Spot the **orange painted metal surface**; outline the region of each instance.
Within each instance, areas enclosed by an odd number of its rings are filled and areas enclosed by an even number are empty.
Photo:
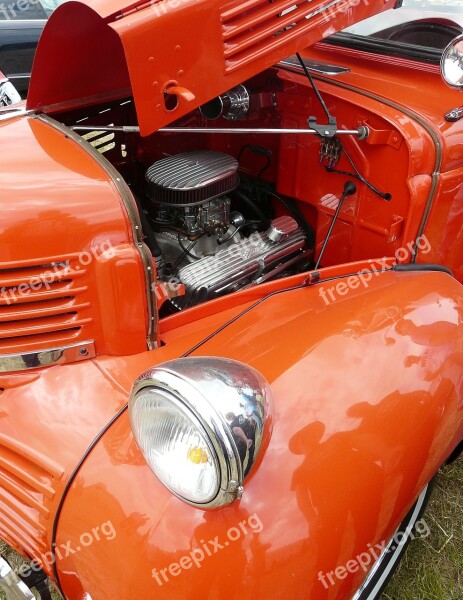
[[[344,146],[362,173],[366,173],[377,189],[392,196],[390,202],[380,198],[365,186],[358,185],[356,194],[348,198],[341,211],[335,234],[327,248],[323,264],[327,265],[364,259],[373,256],[393,256],[398,249],[406,247],[416,239],[423,207],[430,190],[436,151],[432,138],[424,128],[398,108],[379,106],[379,102],[347,90],[334,88],[330,83],[320,82],[320,89],[332,111],[344,128],[353,129],[362,121],[373,131],[368,140],[362,142],[352,138],[343,139]],[[320,247],[334,213],[333,209],[326,206],[327,193],[340,198],[346,178],[335,175],[329,176],[319,159],[320,143],[318,137],[300,136],[281,136],[277,189],[280,194],[296,198],[308,205],[317,212],[316,229]],[[309,109],[321,123],[324,117],[304,76],[280,70],[277,76],[284,86],[279,96],[278,104],[282,111],[282,127],[305,128]],[[353,169],[345,154],[335,168],[349,172]],[[404,261],[411,260],[409,252]]]
[[[3,390],[0,399],[0,537],[30,558],[39,557],[50,549],[53,520],[64,486],[78,459],[84,452],[91,440],[126,400],[118,386],[103,377],[99,369],[90,361],[71,366],[59,366],[44,370],[34,377],[21,375],[0,375],[0,386]],[[92,389],[92,395],[82,394],[83,389]]]
[[[215,96],[273,65],[280,59],[362,19],[390,8],[394,1],[389,0],[380,5],[349,0],[328,6],[320,0],[300,4],[299,8],[282,18],[281,13],[295,5],[289,1],[270,7],[267,0],[232,1],[216,0],[174,0],[163,2],[146,2],[129,4],[101,2],[66,2],[52,15],[44,31],[34,62],[27,104],[28,108],[51,110],[55,104],[74,106],[96,101],[95,97],[123,97],[125,88],[131,85],[142,135],[147,135],[189,112]],[[177,97],[178,103],[172,111],[166,103],[166,92],[170,86],[179,86],[190,92]],[[284,29],[296,21],[296,26]]]
[[[463,134],[461,122],[451,123],[445,120],[445,114],[462,103],[462,93],[445,85],[437,67],[412,61],[388,59],[372,54],[317,43],[316,48],[306,49],[305,54],[315,60],[335,63],[340,66],[350,67],[350,72],[338,78],[332,78],[326,89],[330,89],[336,95],[361,94],[363,101],[376,108],[386,117],[393,109],[396,113],[405,110],[430,128],[435,141],[430,144],[429,137],[415,122],[415,133],[405,138],[407,145],[414,144],[412,167],[416,168],[414,180],[410,180],[408,185],[415,198],[415,207],[407,216],[409,235],[405,236],[404,243],[416,235],[429,199],[428,187],[431,176],[436,189],[423,232],[429,242],[430,249],[426,256],[418,254],[418,262],[432,262],[445,265],[452,269],[459,281],[463,282],[463,237],[461,233],[460,201],[463,178]],[[382,172],[386,180],[399,181],[397,163],[392,159],[384,160]],[[407,122],[408,118],[404,115],[394,120],[395,124]],[[395,109],[388,107],[383,101],[394,103]],[[374,95],[377,100],[371,99],[367,95]],[[429,161],[426,167],[423,161]]]
[[[47,573],[54,576],[47,557],[57,527],[57,569],[68,600],[82,600],[86,591],[95,600],[138,598],[349,598],[365,573],[351,573],[328,589],[317,575],[331,572],[372,545],[386,542],[425,484],[463,438],[463,287],[445,273],[400,273],[390,270],[393,262],[410,262],[410,244],[423,233],[430,246],[417,260],[448,265],[463,282],[460,198],[463,178],[462,127],[444,122],[443,113],[461,103],[461,95],[444,86],[434,68],[319,45],[304,52],[308,57],[349,67],[351,72],[337,78],[319,77],[319,87],[342,127],[370,126],[371,136],[364,142],[346,138],[345,144],[366,177],[393,196],[388,203],[361,187],[345,204],[319,274],[307,273],[252,288],[160,320],[160,348],[146,352],[147,306],[145,274],[128,211],[104,164],[64,133],[31,116],[0,123],[0,137],[5,148],[0,173],[2,218],[0,245],[0,355],[94,339],[97,357],[81,363],[0,375],[0,537],[30,558],[40,558]],[[321,2],[302,3],[286,19],[299,25],[274,35],[285,21],[275,16],[295,3],[196,1],[151,3],[102,0],[96,3],[66,2],[51,18],[38,51],[27,106],[63,116],[67,109],[133,96],[143,139],[130,148],[143,164],[180,149],[203,147],[238,154],[241,143],[224,134],[209,141],[149,134],[180,116],[193,123],[192,108],[263,71],[256,87],[274,86],[277,107],[252,122],[258,126],[305,127],[308,114],[323,117],[303,76],[272,65],[285,56],[389,5],[350,0],[350,10],[305,19]],[[246,482],[243,499],[226,508],[205,513],[176,499],[151,473],[135,444],[126,413],[122,414],[84,460],[66,497],[58,522],[54,520],[66,485],[90,444],[125,404],[134,380],[148,367],[179,357],[246,309],[250,309],[192,353],[238,359],[258,369],[271,383],[275,404],[275,431],[261,463]],[[334,212],[325,203],[328,193],[340,197],[345,178],[327,174],[319,164],[319,139],[283,136],[268,143],[277,160],[265,174],[279,193],[294,198],[316,231],[318,252]],[[161,572],[215,537],[230,543],[176,577]],[[261,525],[231,542],[226,533],[254,516]],[[45,269],[51,272],[49,283],[32,289],[31,278]],[[164,90],[180,96],[176,110],[166,110]],[[374,267],[366,285],[358,274]],[[105,536],[101,525],[110,523],[115,535]],[[99,527],[90,545],[81,540]],[[261,144],[263,137],[251,136],[245,142]]]
[[[360,583],[363,571],[350,575],[328,591],[317,576],[345,563],[372,544],[386,542],[416,496],[463,435],[463,339],[462,335],[463,297],[460,285],[446,274],[384,272],[369,287],[352,291],[333,305],[327,305],[322,293],[343,280],[327,282],[272,296],[206,343],[194,355],[215,355],[238,359],[255,367],[267,377],[274,393],[275,419],[273,436],[260,467],[246,484],[243,498],[226,509],[203,513],[173,497],[150,472],[135,445],[126,414],[113,425],[84,464],[69,493],[60,520],[58,544],[69,542],[74,552],[58,561],[63,585],[69,600],[77,599],[84,590],[94,598],[176,597],[279,598],[346,598]],[[261,532],[251,532],[176,577],[159,573],[209,540],[228,541],[227,532],[255,514],[263,526]],[[166,358],[165,348],[138,358],[97,360],[102,370],[119,379],[127,390],[139,370]],[[210,333],[213,317],[204,317],[164,335],[167,350],[181,352]],[[90,547],[82,548],[79,536],[110,520],[115,532],[108,539],[103,536]]]
[[[81,341],[94,340],[99,354],[139,352],[146,348],[146,303],[138,291],[143,288],[143,269],[139,255],[134,246],[128,217],[119,194],[104,169],[83,149],[63,134],[32,118],[24,118],[0,126],[2,145],[7,148],[0,172],[2,222],[0,230],[1,257],[0,266],[0,355],[67,345]]]

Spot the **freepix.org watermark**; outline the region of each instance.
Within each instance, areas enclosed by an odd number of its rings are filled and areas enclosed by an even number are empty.
[[[36,558],[30,563],[24,563],[19,567],[18,572],[22,577],[29,577],[33,571],[37,572],[48,566],[49,571],[58,558],[61,560],[79,552],[95,543],[102,540],[109,541],[113,540],[116,536],[116,531],[111,521],[109,520],[95,527],[89,532],[83,532],[74,546],[70,541],[53,546],[52,550],[45,553]]]
[[[0,3],[0,13],[4,19],[9,20],[16,19],[20,19],[23,13],[28,10],[35,5],[40,4],[40,0],[17,0],[8,4]]]
[[[381,259],[369,260],[371,267],[368,269],[364,269],[359,272],[344,279],[329,287],[319,286],[319,294],[327,306],[342,297],[347,295],[351,291],[361,287],[368,288],[369,284],[373,278],[378,276],[385,271],[391,269],[391,265],[390,261],[386,256]],[[392,265],[405,262],[411,258],[414,249],[419,249],[424,256],[431,251],[431,244],[425,235],[417,238],[416,243],[409,242],[406,246],[397,249],[394,256],[396,260]]]
[[[200,569],[204,560],[215,555],[240,539],[242,535],[246,535],[249,533],[260,533],[263,529],[263,525],[257,514],[255,513],[245,520],[241,521],[238,526],[229,528],[226,534],[226,539],[219,541],[219,536],[214,537],[214,539],[206,541],[200,540],[201,546],[184,555],[176,562],[174,562],[162,569],[152,569],[152,576],[160,587],[170,581],[170,577],[177,577],[185,571],[195,568]]]
[[[325,589],[336,584],[337,580],[344,580],[349,574],[354,574],[362,570],[366,573],[369,569],[380,557],[386,550],[388,553],[396,551],[397,547],[403,544],[406,538],[414,539],[417,537],[422,539],[426,538],[431,534],[430,529],[425,520],[422,519],[416,522],[414,529],[409,532],[396,532],[392,540],[374,545],[368,543],[366,551],[362,552],[350,560],[344,565],[336,567],[333,571],[325,572],[320,571],[317,575],[318,579]]]
[[[340,0],[336,1],[332,1],[326,6],[321,9],[321,12],[331,18],[335,18],[339,12],[344,14],[353,8],[362,4],[366,6],[370,6],[370,0]]]
[[[306,18],[308,19],[315,15],[322,14],[329,20],[336,18],[340,13],[344,14],[353,8],[362,4],[369,7],[370,0],[332,0],[328,4],[321,7],[313,13],[309,13]],[[151,0],[151,7],[157,17],[161,17],[171,11],[179,8],[184,5],[190,5],[194,2],[200,2],[200,0]],[[282,11],[281,17],[297,9],[297,5],[294,6]]]
[[[106,258],[111,258],[115,255],[115,250],[110,241],[108,240],[91,247],[89,251],[83,251],[78,255],[76,267],[71,267],[69,261],[52,263],[40,273],[29,278],[29,280],[18,285],[5,287],[0,288],[0,299],[4,299],[6,306],[14,303],[21,299],[26,299],[32,292],[39,292],[44,290],[49,291],[52,285],[63,280],[73,272],[73,268],[78,271],[83,267],[88,266],[92,261],[97,259],[104,254]]]
[[[157,17],[163,16],[172,10],[175,10],[180,7],[184,5],[192,5],[192,0],[156,0],[152,0],[151,5],[152,9]],[[195,2],[198,2],[200,0],[193,0]]]
[[[220,271],[224,264],[230,264],[234,259],[238,258],[244,261],[250,258],[257,257],[264,253],[268,249],[260,234],[257,232],[252,233],[249,237],[245,238],[236,237],[237,229],[232,236],[227,240],[230,244],[213,255],[203,256],[201,261],[196,262],[195,273],[197,277],[209,274],[211,272]],[[180,279],[172,275],[168,281],[157,281],[152,286],[152,290],[155,294],[158,300],[167,297],[172,297],[176,295],[183,285]]]

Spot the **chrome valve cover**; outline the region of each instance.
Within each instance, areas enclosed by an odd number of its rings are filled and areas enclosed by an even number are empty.
[[[288,217],[282,217],[273,221],[269,230],[264,233],[256,233],[247,238],[240,239],[233,245],[218,251],[214,256],[209,256],[183,267],[179,271],[179,279],[186,287],[186,294],[183,300],[185,306],[191,306],[247,286],[257,284],[273,277],[288,266],[300,260],[308,254],[305,237],[303,232],[292,218],[294,227],[288,227]],[[282,240],[274,241],[269,236],[276,230],[281,229],[279,219],[285,219],[285,229],[293,232]]]

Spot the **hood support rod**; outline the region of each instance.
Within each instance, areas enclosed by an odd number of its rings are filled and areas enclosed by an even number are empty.
[[[317,135],[321,134],[313,129],[281,129],[229,128],[214,128],[210,127],[206,128],[192,127],[165,127],[158,130],[159,133],[190,133],[197,134],[202,133],[207,134],[247,134],[251,133],[264,134],[281,134],[298,135],[302,134]],[[100,126],[96,125],[92,126],[87,126],[74,125],[69,128],[75,131],[94,131],[111,132],[109,131],[128,133],[139,133],[141,129],[137,126]],[[368,127],[361,125],[358,129],[352,130],[336,130],[335,135],[350,135],[358,137],[361,140],[367,139],[369,135],[369,131]]]

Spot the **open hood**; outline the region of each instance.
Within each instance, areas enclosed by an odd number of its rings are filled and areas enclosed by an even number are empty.
[[[44,30],[38,47],[32,72],[27,108],[48,113],[118,98],[133,96],[142,135],[149,134],[293,53],[370,16],[393,7],[397,0],[141,0],[131,3],[127,0],[89,0],[78,2],[72,0],[60,6],[52,15]]]

